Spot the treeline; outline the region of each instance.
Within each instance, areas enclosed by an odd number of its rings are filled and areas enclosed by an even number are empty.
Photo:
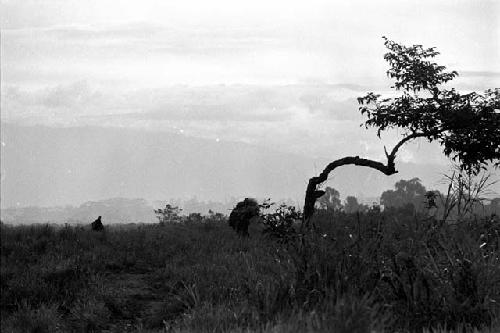
[[[436,218],[444,220],[453,220],[478,216],[500,215],[500,197],[492,198],[487,186],[489,177],[481,177],[479,181],[474,182],[460,177],[450,176],[450,182],[446,194],[436,190],[427,190],[418,177],[408,180],[401,180],[395,183],[394,189],[385,191],[381,195],[379,201],[369,205],[360,203],[356,197],[348,195],[342,203],[340,192],[328,186],[325,190],[325,194],[316,202],[316,208],[320,210],[335,211],[341,211],[346,213],[365,212],[371,209],[391,210],[404,212],[408,214],[419,213],[425,213]]]
[[[89,223],[94,220],[98,215],[102,216],[106,224],[112,224],[119,223],[123,224],[130,223],[153,223],[158,221],[153,210],[158,207],[163,207],[168,203],[181,208],[183,215],[188,215],[192,213],[197,213],[206,214],[210,211],[227,215],[237,202],[237,199],[232,198],[227,202],[223,203],[210,201],[200,201],[196,197],[186,200],[176,199],[161,201],[155,201],[151,203],[144,199],[115,198],[97,201],[90,201],[78,206],[40,207],[23,207],[2,209],[1,214],[2,221],[6,223],[19,224],[48,223],[66,223],[70,224]]]
[[[371,209],[389,209],[401,211],[408,214],[419,213],[425,213],[441,220],[455,220],[477,216],[489,216],[493,214],[500,215],[500,197],[495,197],[495,193],[489,192],[489,186],[495,182],[490,176],[484,175],[474,178],[462,173],[455,173],[445,179],[448,185],[444,193],[437,190],[429,190],[421,182],[419,178],[397,181],[392,189],[384,191],[379,198],[373,198],[368,201],[352,196],[348,196],[342,201],[340,192],[331,187],[325,187],[325,193],[316,203],[316,209],[349,213],[366,212]],[[179,208],[178,215],[193,220],[212,214],[220,214],[227,217],[239,200],[233,197],[226,202],[202,201],[194,197],[187,200],[180,199],[160,200],[151,203],[144,199],[116,198],[98,201],[89,201],[77,207],[73,206],[51,207],[26,207],[2,209],[1,218],[3,222],[15,224],[50,223],[67,223],[71,224],[90,223],[98,216],[102,216],[106,224],[147,223],[153,223],[158,221],[155,211],[168,205]],[[288,199],[277,202],[301,209],[299,203]],[[259,202],[263,202],[265,198],[257,198]]]
[[[144,199],[114,198],[105,200],[87,202],[79,206],[39,207],[34,206],[32,207],[9,208],[1,210],[1,218],[2,222],[14,224],[53,223],[64,224],[74,224],[89,223],[97,218],[97,216],[102,216],[105,224],[150,223],[158,222],[154,210],[167,204],[179,208],[179,215],[186,217],[190,216],[194,219],[198,216],[209,216],[211,211],[214,214],[229,215],[232,209],[239,200],[233,197],[225,202],[206,201],[200,200],[195,197],[186,200],[182,199],[159,200],[150,202]],[[290,205],[298,204],[289,199],[280,201]]]

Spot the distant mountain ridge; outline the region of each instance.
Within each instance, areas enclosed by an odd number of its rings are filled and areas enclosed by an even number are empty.
[[[26,207],[2,209],[2,222],[15,224],[48,223],[63,223],[76,224],[78,223],[87,224],[93,221],[99,216],[103,216],[103,223],[146,223],[155,221],[155,217],[153,207],[143,199],[135,199],[116,198],[107,200],[92,202],[87,202],[79,206],[45,207]]]
[[[186,216],[192,213],[200,213],[203,215],[209,215],[209,211],[216,213],[221,213],[227,216],[238,201],[235,197],[227,202],[199,201],[196,197],[185,200],[174,198],[167,200],[156,200],[152,202],[138,198],[134,199],[130,198],[114,198],[103,200],[86,202],[78,206],[65,206],[43,207],[34,206],[28,207],[15,207],[0,209],[1,222],[12,224],[31,224],[42,223],[73,224],[88,224],[93,221],[99,216],[102,216],[102,223],[107,224],[142,223],[154,223],[158,222],[157,216],[154,212],[155,209],[164,208],[166,203],[181,208],[180,215]],[[291,201],[287,204],[293,204]]]
[[[38,126],[31,127],[2,123],[1,138],[2,142],[1,157],[2,178],[1,183],[1,207],[78,205],[83,202],[103,200],[109,198],[143,198],[150,201],[158,199],[198,197],[202,201],[226,202],[231,198],[251,197],[280,199],[288,198],[300,205],[308,178],[318,173],[329,161],[314,159],[241,143],[227,142],[194,138],[166,132],[113,128],[87,127],[62,128]],[[388,177],[368,168],[346,167],[334,170],[327,185],[338,189],[342,197],[353,195],[359,197],[377,197],[400,179],[419,177],[428,189],[438,188],[438,181],[447,168],[439,165],[398,163],[399,174]]]

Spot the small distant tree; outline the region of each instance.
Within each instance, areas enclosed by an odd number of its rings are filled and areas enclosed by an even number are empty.
[[[167,223],[172,223],[179,222],[180,220],[180,214],[182,210],[179,207],[168,204],[167,203],[164,209],[155,209],[154,211],[157,216],[159,220],[160,225],[163,225]]]
[[[203,221],[203,215],[202,217],[201,213],[190,213],[187,217],[187,221],[197,223],[199,223]]]
[[[326,193],[317,201],[317,207],[320,209],[333,211],[338,210],[340,210],[342,206],[340,198],[340,193],[335,189],[330,187],[326,187],[324,192]]]
[[[421,45],[405,46],[383,37],[385,46],[388,50],[384,57],[390,67],[386,74],[395,81],[393,87],[398,96],[391,98],[384,98],[372,92],[358,98],[359,110],[367,119],[362,126],[377,128],[378,138],[386,129],[401,129],[402,139],[389,151],[384,147],[387,160],[385,163],[357,156],[349,156],[333,161],[317,176],[310,178],[306,189],[304,205],[304,223],[309,227],[316,201],[326,193],[318,189],[328,178],[329,173],[342,165],[354,165],[368,167],[379,171],[386,175],[391,175],[397,173],[395,162],[397,152],[405,143],[418,138],[424,138],[430,141],[437,141],[443,148],[443,153],[457,162],[463,170],[476,173],[491,162],[497,168],[500,164],[500,95],[500,89],[490,89],[481,94],[474,92],[462,94],[454,89],[443,89],[441,85],[450,81],[458,75],[456,71],[446,72],[446,67],[430,61],[439,54],[434,48],[425,48]]]
[[[414,209],[418,208],[425,203],[425,196],[427,192],[426,188],[422,185],[419,178],[414,178],[409,180],[402,180],[398,181],[395,185],[395,190],[388,190],[383,192],[381,196],[380,203],[386,207],[392,207],[399,208],[408,205],[412,205]]]
[[[209,209],[208,214],[208,218],[210,221],[219,222],[223,221],[225,220],[225,216],[221,213],[219,212],[215,213],[213,210]]]
[[[359,204],[357,198],[353,196],[347,196],[344,203],[344,210],[346,213],[365,212],[368,210],[368,206],[361,204]]]
[[[438,207],[436,201],[440,194],[439,191],[427,191],[425,194],[425,200],[424,205],[425,203],[425,208],[429,210],[435,208],[437,209]]]

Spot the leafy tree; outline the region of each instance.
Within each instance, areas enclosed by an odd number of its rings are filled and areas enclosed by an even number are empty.
[[[190,213],[187,218],[187,221],[197,223],[199,223],[203,221],[203,215],[202,217],[201,213]]]
[[[319,209],[330,210],[339,210],[342,206],[340,198],[340,193],[335,189],[330,187],[326,187],[325,192],[325,194],[318,200],[316,204]]]
[[[210,209],[209,208],[208,215],[208,219],[215,222],[219,222],[224,221],[225,218],[223,214],[219,212],[216,213]]]
[[[290,206],[284,203],[277,207],[274,213],[261,213],[260,218],[265,228],[262,233],[278,240],[283,243],[286,243],[295,238],[296,232],[294,226],[294,222],[302,220],[302,213],[297,210],[295,206]],[[259,206],[268,211],[274,204],[269,201],[271,200],[267,200]]]
[[[157,216],[159,220],[160,225],[163,225],[167,223],[179,222],[180,220],[180,212],[183,210],[175,206],[171,205],[167,203],[164,209],[155,209],[154,211]]]
[[[437,209],[438,207],[436,201],[440,194],[439,191],[427,191],[425,194],[425,208],[431,210],[429,209],[435,208]]]
[[[389,151],[385,148],[386,163],[356,156],[349,156],[333,161],[317,176],[310,178],[306,190],[304,206],[304,220],[307,226],[314,211],[315,203],[325,192],[317,188],[326,181],[330,172],[343,165],[354,165],[368,167],[389,175],[397,173],[395,162],[397,152],[406,143],[417,138],[424,138],[430,141],[437,141],[443,148],[444,154],[457,162],[462,169],[476,173],[490,162],[496,167],[500,166],[500,103],[500,89],[490,89],[482,93],[471,92],[463,95],[454,89],[445,89],[440,86],[450,81],[458,75],[456,71],[446,72],[446,67],[430,61],[439,54],[434,48],[425,48],[421,45],[404,46],[384,37],[385,45],[388,50],[384,57],[390,67],[386,74],[395,81],[393,87],[398,96],[393,98],[383,98],[378,94],[371,92],[358,99],[360,113],[368,118],[363,124],[366,128],[373,127],[378,129],[377,134],[380,138],[382,132],[389,129],[401,129],[403,138]]]
[[[381,204],[387,207],[402,207],[408,204],[413,205],[413,208],[417,208],[423,204],[425,200],[425,196],[427,192],[425,187],[421,183],[420,178],[414,178],[410,180],[402,180],[398,181],[395,185],[395,190],[388,190],[382,193],[381,198]]]
[[[344,203],[344,210],[346,213],[363,212],[367,211],[368,209],[367,205],[359,204],[357,198],[353,196],[347,196]]]

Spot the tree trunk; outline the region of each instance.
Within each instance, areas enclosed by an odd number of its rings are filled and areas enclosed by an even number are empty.
[[[395,145],[390,154],[387,151],[384,146],[385,154],[387,158],[387,165],[380,162],[354,156],[345,157],[334,161],[327,165],[326,167],[318,176],[310,178],[305,195],[303,219],[303,225],[308,229],[312,227],[311,222],[311,218],[315,209],[314,207],[317,199],[322,196],[325,192],[317,189],[319,185],[326,181],[330,172],[336,168],[345,165],[355,165],[368,167],[379,171],[388,176],[397,173],[395,166],[395,159],[398,149],[407,142],[416,138],[423,137],[429,138],[446,130],[444,128],[436,131],[421,133],[423,132],[414,132],[404,137]]]
[[[362,158],[355,156],[345,157],[332,162],[321,172],[319,176],[313,177],[309,180],[305,195],[304,207],[303,222],[307,228],[311,228],[311,218],[314,212],[316,200],[326,192],[317,189],[319,185],[320,185],[327,180],[329,173],[338,167],[346,165],[355,165],[368,167],[379,171],[387,175],[391,175],[396,173],[394,162],[395,152],[394,150],[392,155],[386,154],[388,159],[387,165],[380,162]]]

